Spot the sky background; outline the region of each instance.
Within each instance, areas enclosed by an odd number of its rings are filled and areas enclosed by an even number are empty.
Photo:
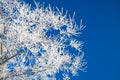
[[[82,34],[79,39],[85,42],[84,45],[83,49],[85,53],[85,58],[88,63],[87,66],[89,67],[85,70],[87,70],[87,72],[79,72],[79,76],[74,77],[70,80],[120,80],[120,0],[37,0],[35,1],[43,3],[46,5],[51,4],[52,7],[58,7],[60,10],[63,6],[65,12],[67,9],[71,17],[74,12],[76,13],[75,18],[75,19],[78,25],[81,18],[83,21],[83,25],[87,26],[86,27],[83,31]],[[34,0],[24,0],[28,3],[32,4],[32,6],[34,6],[33,1]]]

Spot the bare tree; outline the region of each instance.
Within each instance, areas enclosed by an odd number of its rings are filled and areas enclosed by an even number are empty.
[[[61,73],[63,79],[65,80],[69,80],[71,76],[68,74],[77,75],[78,70],[84,71],[84,66],[85,68],[86,63],[83,58],[84,57],[84,53],[81,49],[83,44],[83,42],[78,40],[74,37],[79,36],[80,36],[81,32],[81,31],[84,27],[81,22],[80,26],[77,25],[74,20],[74,14],[73,17],[68,16],[67,11],[64,15],[63,9],[59,10],[56,6],[56,10],[52,9],[50,5],[49,6],[45,8],[41,5],[39,5],[34,1],[36,8],[32,8],[27,4],[21,1],[15,0],[0,0],[0,75],[0,80],[31,80],[35,79],[36,80],[56,80],[57,74]]]

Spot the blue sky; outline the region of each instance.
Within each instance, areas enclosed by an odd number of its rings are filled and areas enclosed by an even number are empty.
[[[120,74],[120,34],[120,1],[118,0],[35,0],[38,2],[45,3],[45,5],[51,4],[51,6],[57,7],[60,9],[62,6],[66,12],[66,9],[72,15],[74,11],[76,13],[75,18],[78,25],[81,18],[83,21],[83,25],[87,26],[86,27],[83,31],[83,33],[79,39],[85,42],[83,49],[85,53],[86,53],[85,58],[88,62],[87,66],[88,64],[87,72],[84,73],[82,72],[79,73],[80,76],[74,77],[73,76],[72,80],[120,80],[119,74]],[[34,5],[32,0],[26,0],[26,1],[34,6]]]

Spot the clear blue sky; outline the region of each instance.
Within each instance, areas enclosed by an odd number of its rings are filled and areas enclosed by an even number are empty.
[[[83,32],[82,36],[79,39],[85,42],[83,49],[84,50],[86,54],[85,57],[88,62],[88,65],[87,72],[84,73],[82,72],[79,73],[80,76],[75,77],[74,76],[72,80],[120,80],[120,0],[35,0],[38,2],[45,3],[45,5],[51,4],[51,6],[56,6],[59,8],[63,7],[65,9],[63,10],[68,10],[71,15],[72,15],[75,10],[76,13],[75,18],[78,25],[81,18],[83,21],[83,23],[86,27]],[[34,6],[33,1],[31,0],[26,0],[26,1]]]

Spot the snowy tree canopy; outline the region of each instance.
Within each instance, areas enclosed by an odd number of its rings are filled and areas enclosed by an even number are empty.
[[[63,13],[63,9],[61,10],[57,9],[59,8],[55,8],[56,10],[52,9],[50,5],[49,6],[45,8],[41,5],[40,5],[35,2],[34,3],[36,4],[36,8],[31,8],[30,5],[26,4],[23,2],[19,0],[0,0],[0,75],[0,80],[57,80],[55,79],[60,80],[58,79],[69,80],[71,76],[71,75],[75,76],[79,70],[84,72],[84,68],[86,64],[84,60],[84,53],[81,48],[82,48],[83,42],[76,39],[75,36],[80,36],[81,32],[81,31],[84,27],[82,23],[78,26],[75,22],[74,17],[68,17],[68,13],[64,14]],[[62,75],[59,78],[58,75]]]

